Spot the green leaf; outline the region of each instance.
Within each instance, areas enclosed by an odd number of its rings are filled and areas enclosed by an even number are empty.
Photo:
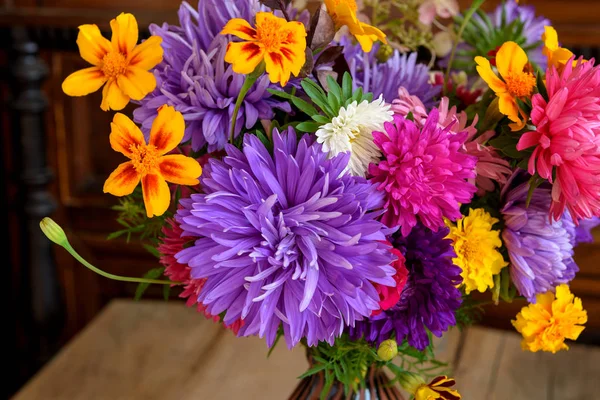
[[[336,81],[331,76],[327,76],[327,84],[329,91],[329,93],[333,95],[336,99],[338,103],[341,103],[343,98],[342,90]]]
[[[319,114],[315,115],[313,115],[312,118],[315,121],[321,124],[325,124],[331,122],[331,119]]]
[[[326,94],[321,87],[320,87],[310,79],[305,79],[300,83],[305,92],[311,99],[314,103],[318,105],[322,110],[332,118],[335,116],[333,112],[328,103],[327,95]]]
[[[160,267],[149,270],[142,278],[151,279],[157,279],[164,274],[165,267]],[[146,283],[141,283],[137,286],[134,298],[135,301],[139,301],[150,284]]]
[[[343,98],[346,99],[351,98],[352,94],[352,80],[351,75],[347,72],[345,72],[343,76],[342,84],[342,88]]]
[[[327,365],[325,364],[320,364],[316,366],[312,368],[311,368],[298,377],[297,379],[302,379],[309,376],[313,375],[327,368]]]
[[[318,111],[310,104],[302,99],[301,99],[297,97],[292,97],[291,101],[296,107],[306,114],[310,116],[317,115]]]
[[[323,125],[317,122],[309,121],[304,121],[295,126],[298,131],[307,132],[311,132],[309,133],[315,132]]]
[[[157,248],[148,244],[143,244],[143,247],[151,254],[158,258],[162,257]]]
[[[170,296],[171,289],[171,285],[163,285],[163,297],[165,301],[168,301]]]
[[[537,80],[536,84],[538,91],[542,96],[547,103],[549,101],[549,97],[547,91],[547,89],[544,82],[541,71],[538,71],[537,76]]]

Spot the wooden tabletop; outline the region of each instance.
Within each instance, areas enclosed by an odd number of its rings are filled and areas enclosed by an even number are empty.
[[[307,367],[303,348],[290,351],[281,342],[267,360],[266,342],[257,338],[236,338],[233,334],[178,302],[115,300],[50,362],[16,394],[13,400],[105,400],[197,399],[224,400],[238,399],[285,400],[296,385],[296,379]],[[438,359],[452,363],[457,385],[465,400],[583,400],[600,398],[600,347],[573,345],[569,351],[555,354],[522,352],[519,337],[516,333],[473,327],[462,333],[455,329],[447,334],[437,345]]]

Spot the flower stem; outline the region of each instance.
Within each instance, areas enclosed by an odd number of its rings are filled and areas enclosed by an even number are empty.
[[[230,134],[230,143],[233,144],[234,140],[235,128],[239,111],[244,100],[248,92],[260,75],[255,74],[256,71],[252,73],[245,76],[244,82],[236,101],[231,123]]]
[[[55,243],[62,247],[87,268],[100,275],[113,280],[128,282],[153,284],[172,285],[182,284],[182,282],[141,278],[133,277],[128,277],[111,274],[99,269],[88,262],[75,251],[68,240],[63,229],[51,219],[47,217],[40,222],[40,227],[46,236]]]

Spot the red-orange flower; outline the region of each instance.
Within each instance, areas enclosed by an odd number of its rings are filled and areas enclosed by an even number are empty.
[[[128,157],[130,161],[120,164],[114,172],[109,176],[104,185],[104,192],[119,196],[124,196],[132,193],[141,180],[143,197],[148,217],[160,216],[167,210],[170,203],[170,192],[167,182],[183,185],[195,185],[199,183],[198,178],[202,172],[200,164],[194,159],[181,154],[166,154],[177,146],[183,138],[185,126],[183,116],[172,107],[164,105],[159,109],[158,114],[153,122],[148,143],[140,130],[131,119],[120,113],[115,114],[111,127],[110,142],[113,149]]]
[[[297,77],[306,60],[305,52],[306,46],[306,31],[304,25],[297,21],[287,21],[267,12],[257,12],[256,17],[256,28],[252,28],[247,21],[239,18],[231,19],[225,26],[221,32],[222,35],[231,34],[241,38],[244,42],[229,42],[225,57],[225,61],[232,64],[234,72],[246,75],[254,71],[261,61],[265,60],[266,70],[272,83],[278,82],[284,87],[290,79],[290,73]]]

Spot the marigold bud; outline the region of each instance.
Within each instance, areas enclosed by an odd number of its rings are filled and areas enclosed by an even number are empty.
[[[40,222],[40,227],[43,233],[53,242],[63,247],[67,241],[66,235],[63,229],[54,221],[48,217],[44,217]]]
[[[398,348],[397,343],[394,339],[389,339],[382,342],[379,347],[377,353],[380,358],[385,361],[389,361],[393,359],[398,353]]]

